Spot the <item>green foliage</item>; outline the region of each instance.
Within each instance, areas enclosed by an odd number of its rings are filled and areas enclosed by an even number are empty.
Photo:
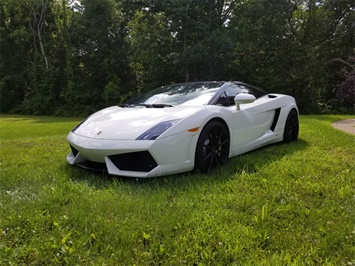
[[[239,12],[242,18],[235,17],[233,21],[236,31],[237,59],[234,63],[243,79],[253,81],[268,90],[275,90],[293,95],[296,99],[303,112],[320,112],[318,102],[325,102],[336,97],[333,92],[338,80],[333,69],[327,68],[327,62],[333,58],[346,56],[347,57],[352,53],[350,44],[353,40],[353,36],[347,27],[350,26],[348,19],[354,16],[349,1],[340,1],[329,3],[332,1],[301,1],[297,3],[289,1],[272,1],[261,0],[257,1],[250,1],[246,4],[241,4]],[[350,49],[344,54],[345,49]]]
[[[153,88],[159,86],[161,82],[170,82],[174,77],[174,61],[176,58],[173,47],[173,37],[168,28],[168,20],[164,13],[149,14],[142,11],[137,11],[134,16],[130,21],[128,25],[129,35],[127,39],[131,48],[131,70],[135,73],[136,77],[137,87],[140,89],[147,85]]]
[[[335,102],[340,110],[342,109],[345,114],[347,109],[350,110],[355,108],[355,58],[353,57],[354,58],[350,58],[349,62],[343,60],[338,58],[338,59],[332,61],[337,61],[342,63],[342,64],[347,67],[343,69],[343,73],[345,77],[345,81],[342,82],[336,91],[336,99],[334,99],[333,103]]]
[[[133,179],[108,176],[94,173],[67,165],[65,158],[70,149],[64,137],[81,119],[51,117],[1,116],[0,124],[0,264],[9,265],[79,265],[83,264],[104,265],[312,265],[354,265],[355,214],[354,189],[355,157],[354,136],[332,128],[330,123],[350,117],[342,116],[300,116],[301,129],[299,141],[288,145],[272,145],[231,159],[225,166],[205,175],[191,173],[155,178],[139,183]]]
[[[293,1],[273,0],[254,0],[250,1],[224,0],[209,1],[195,0],[174,1],[170,0],[139,1],[117,0],[37,0],[29,1],[1,0],[0,8],[0,112],[20,112],[33,114],[84,115],[104,106],[117,103],[138,94],[143,90],[174,82],[201,80],[240,80],[261,86],[268,91],[291,94],[295,97],[303,113],[336,112],[344,108],[353,112],[353,107],[334,100],[339,87],[346,79],[341,71],[344,66],[334,59],[349,60],[354,54],[354,23],[355,15],[352,0]]]

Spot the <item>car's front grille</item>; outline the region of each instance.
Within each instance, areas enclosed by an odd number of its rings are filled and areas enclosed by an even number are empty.
[[[148,151],[143,151],[141,152],[127,153],[123,154],[113,155],[109,156],[110,159],[117,168],[124,171],[129,171],[148,172],[154,169],[157,165],[156,161],[154,159]]]

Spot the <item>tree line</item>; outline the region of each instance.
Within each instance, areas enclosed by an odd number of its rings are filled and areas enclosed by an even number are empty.
[[[355,9],[353,0],[139,0],[0,0],[0,113],[15,113],[65,115],[84,115],[103,107],[120,103],[145,91],[168,83],[203,80],[238,80],[262,87],[266,91],[289,94],[295,97],[302,113],[339,112],[353,112],[355,102],[355,68],[354,49]]]

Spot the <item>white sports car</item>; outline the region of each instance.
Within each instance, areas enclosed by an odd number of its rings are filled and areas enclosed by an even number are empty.
[[[298,117],[298,110],[294,97],[280,94],[268,94],[259,89],[241,82],[192,82],[164,86],[149,92],[118,106],[113,106],[94,113],[74,128],[69,134],[67,138],[71,147],[71,151],[67,158],[69,164],[91,169],[97,169],[105,171],[112,175],[128,176],[139,178],[144,178],[184,172],[195,169],[206,172],[226,163],[229,158],[258,148],[273,143],[282,141],[291,142],[297,140],[299,128]]]

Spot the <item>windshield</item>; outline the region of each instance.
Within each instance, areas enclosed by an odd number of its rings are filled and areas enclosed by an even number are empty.
[[[148,92],[142,95],[127,102],[126,104],[139,105],[169,105],[173,106],[182,105],[202,105],[207,104],[212,97],[216,92],[223,84],[223,82],[195,82],[193,83],[184,83],[168,85]]]

